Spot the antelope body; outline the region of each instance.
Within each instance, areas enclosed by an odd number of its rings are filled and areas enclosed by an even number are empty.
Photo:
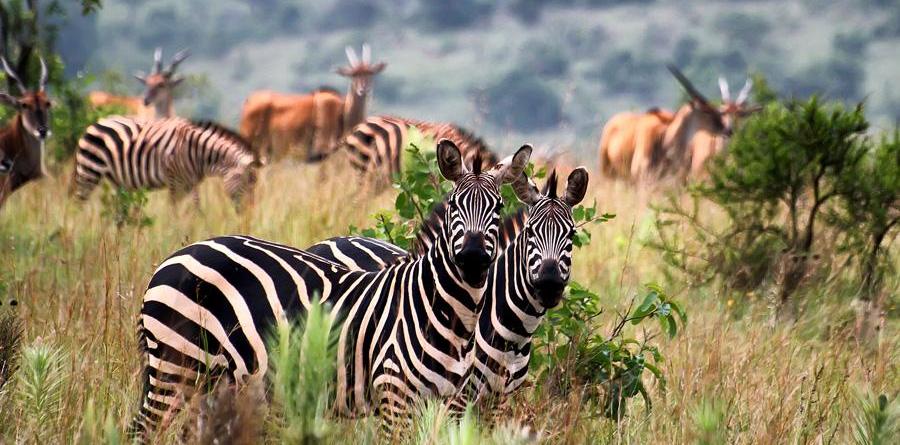
[[[723,150],[739,119],[755,111],[759,107],[748,107],[746,103],[753,83],[748,79],[735,101],[731,100],[728,85],[724,78],[718,79],[723,101],[721,106],[713,106],[676,67],[667,67],[689,94],[690,100],[674,113],[664,110],[652,109],[642,114],[624,113],[613,116],[604,128],[599,148],[602,173],[607,177],[628,179],[635,182],[645,182],[665,176],[685,177],[702,175],[707,161]]]
[[[41,178],[45,173],[43,163],[43,150],[45,139],[50,135],[49,118],[50,101],[45,91],[48,75],[47,69],[43,59],[40,60],[41,68],[39,87],[36,91],[28,90],[3,57],[2,64],[7,76],[15,82],[20,92],[18,97],[5,93],[0,93],[0,102],[14,108],[17,112],[4,128],[0,129],[0,208],[12,193],[29,182]]]
[[[345,97],[341,98],[337,91],[327,88],[320,88],[306,95],[286,94],[270,91],[260,91],[252,93],[245,102],[241,117],[240,132],[252,145],[260,158],[280,158],[290,153],[305,161],[319,160],[333,152],[341,138],[351,129],[364,120],[373,77],[385,68],[385,63],[370,64],[371,51],[368,45],[363,45],[361,61],[349,46],[346,51],[350,65],[337,70],[338,74],[351,78],[349,89]]]

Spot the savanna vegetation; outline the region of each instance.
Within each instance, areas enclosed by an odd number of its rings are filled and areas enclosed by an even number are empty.
[[[826,62],[810,62],[806,85],[791,87],[798,99],[758,87],[756,101],[766,108],[746,121],[704,179],[680,188],[648,193],[601,179],[594,171],[585,204],[574,212],[580,225],[568,298],[549,314],[538,332],[528,384],[491,411],[472,409],[461,419],[451,419],[439,403],[422,405],[405,437],[411,444],[536,443],[859,443],[895,443],[900,433],[900,325],[897,235],[900,229],[900,135],[871,124],[885,109],[833,99],[857,99],[861,86],[829,74],[841,70],[840,58],[861,57],[860,41],[897,38],[888,21],[864,38],[834,38],[835,54]],[[38,46],[50,61],[56,107],[48,154],[51,175],[10,197],[0,215],[0,443],[122,443],[141,390],[136,322],[141,296],[157,263],[182,245],[218,234],[243,233],[299,247],[353,231],[407,245],[417,224],[446,189],[435,178],[428,140],[417,140],[409,147],[406,170],[393,189],[375,194],[338,155],[317,165],[282,162],[263,169],[252,207],[236,213],[217,180],[203,184],[199,208],[187,202],[172,206],[164,192],[126,192],[108,187],[84,205],[69,198],[72,146],[85,125],[110,110],[87,110],[82,99],[91,77],[74,77],[67,57],[49,56],[73,41],[45,39]],[[168,421],[157,443],[377,443],[376,419],[342,420],[328,414],[328,394],[334,364],[329,359],[328,320],[314,309],[302,324],[273,336],[275,364],[269,388],[214,388],[210,395],[186,394],[188,409]],[[137,2],[105,3],[104,9],[146,22],[133,37],[141,45],[177,45],[188,37],[201,44],[195,51],[231,59],[236,80],[249,62],[248,47],[284,35],[297,40],[322,27],[342,34],[322,40],[339,48],[358,29],[391,23],[386,4],[343,0],[328,8],[358,7],[369,12],[346,16],[326,13],[324,6],[307,6],[318,15],[302,14],[305,3],[253,2],[249,9],[269,20],[249,33],[221,25],[215,32],[240,34],[249,42],[216,48],[205,27],[175,26],[183,9]],[[444,34],[479,27],[505,13],[517,18],[516,27],[556,20],[582,10],[605,11],[611,2],[459,2],[422,2],[403,2],[411,33],[426,33],[439,23]],[[530,44],[527,67],[483,83],[499,128],[511,123],[504,82],[562,72],[591,72],[576,52],[546,65],[559,52]],[[720,6],[723,15],[713,21],[739,45],[772,45],[751,37],[782,29],[765,18],[741,16]],[[640,73],[652,63],[625,51],[612,54],[614,62],[597,61],[596,79],[629,83],[641,80],[614,71],[624,64]],[[678,41],[676,47],[699,67],[718,67],[705,44]],[[549,131],[565,134],[572,130],[560,119],[577,114],[565,106],[525,117],[547,120]],[[385,91],[429,98],[393,64],[397,78],[387,80]],[[109,18],[95,16],[96,1],[65,10],[71,19],[109,26]],[[556,81],[539,79],[525,89],[537,96],[561,93]],[[302,73],[330,60],[322,47],[302,61]],[[245,6],[223,2],[214,12],[240,18]],[[776,86],[790,85],[783,71],[765,70]],[[34,55],[18,70],[36,76]],[[26,21],[29,2],[10,2]],[[889,10],[890,2],[870,1],[863,7]],[[547,171],[538,165],[531,170],[539,184]],[[635,1],[624,8],[637,8],[654,2]],[[455,39],[443,35],[449,52]],[[130,40],[102,45],[134,45]],[[6,51],[21,55],[21,45]]]

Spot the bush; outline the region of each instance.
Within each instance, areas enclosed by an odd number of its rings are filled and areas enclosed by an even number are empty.
[[[730,12],[721,15],[715,19],[715,29],[725,37],[727,47],[733,48],[750,49],[758,48],[765,37],[771,31],[771,26],[767,20],[760,16],[751,14],[736,12]]]
[[[454,1],[436,0],[420,0],[418,14],[422,24],[431,32],[447,30],[455,30],[469,27],[493,15],[494,3],[486,0],[458,0]]]
[[[522,51],[522,58],[520,64],[520,69],[543,76],[558,77],[565,75],[569,69],[569,57],[564,47],[547,42],[535,40],[528,42]]]
[[[526,132],[554,127],[560,123],[563,119],[561,99],[551,86],[532,73],[522,70],[517,70],[506,75],[491,84],[484,92],[487,109],[487,119],[495,125],[502,127],[509,127]]]
[[[661,64],[657,61],[649,57],[635,55],[626,49],[613,52],[599,64],[599,68],[593,76],[604,82],[606,91],[612,94],[632,93],[645,97],[653,97],[659,86],[659,75]]]
[[[692,187],[692,206],[686,206],[675,198],[657,209],[657,225],[660,241],[654,245],[663,250],[667,261],[694,278],[695,285],[718,279],[729,289],[748,291],[759,287],[767,275],[776,282],[776,304],[779,309],[793,309],[791,297],[804,283],[814,264],[814,254],[821,242],[821,219],[826,207],[840,194],[842,177],[854,170],[867,149],[866,131],[868,127],[861,105],[850,109],[836,103],[822,103],[816,97],[804,102],[772,103],[756,116],[748,120],[730,142],[727,155],[712,160],[708,180]],[[700,201],[707,201],[726,216],[727,223],[721,228],[707,226],[700,216]],[[679,238],[684,227],[698,241],[688,246]]]

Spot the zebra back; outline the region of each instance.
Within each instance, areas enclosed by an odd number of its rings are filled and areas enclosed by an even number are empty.
[[[483,140],[468,131],[450,123],[439,123],[385,116],[369,117],[364,122],[357,125],[342,141],[340,146],[348,155],[352,166],[363,173],[375,175],[383,180],[389,180],[402,171],[403,161],[403,151],[410,141],[409,128],[415,128],[424,135],[435,140],[446,139],[452,140],[460,149],[466,162],[470,164],[479,153],[484,162],[484,168],[497,164],[497,157],[487,146]]]

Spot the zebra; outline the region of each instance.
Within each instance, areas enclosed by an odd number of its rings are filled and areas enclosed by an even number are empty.
[[[578,167],[571,172],[567,180],[566,191],[562,197],[556,197],[557,177],[555,172],[551,173],[542,194],[524,175],[513,184],[517,197],[527,205],[528,212],[519,211],[503,220],[497,242],[502,252],[491,267],[486,291],[479,309],[476,329],[467,347],[469,369],[466,381],[450,402],[452,411],[459,412],[469,403],[492,397],[496,400],[510,394],[520,387],[526,378],[530,356],[532,336],[546,312],[559,304],[570,278],[572,242],[576,229],[571,210],[584,199],[589,177],[585,167]],[[308,251],[353,269],[372,271],[419,255],[433,243],[444,222],[447,206],[441,202],[418,234],[410,252],[376,239],[357,237],[338,237],[309,246]]]
[[[222,176],[228,193],[237,207],[244,193],[251,193],[256,181],[256,171],[260,164],[255,160],[247,142],[239,135],[213,122],[200,121],[196,122],[180,118],[152,120],[119,116],[113,116],[102,119],[88,127],[78,143],[74,175],[75,195],[85,201],[99,182],[105,177],[117,186],[130,190],[145,188],[152,189],[169,187],[172,203],[177,202],[207,176]]]
[[[463,349],[475,328],[476,311],[486,284],[488,268],[497,255],[496,240],[503,202],[498,188],[522,175],[532,150],[527,145],[489,170],[482,170],[478,161],[469,172],[455,143],[444,138],[436,146],[440,174],[455,184],[448,198],[447,220],[441,235],[421,257],[374,272],[355,271],[302,250],[245,236],[224,236],[193,244],[174,253],[157,268],[144,295],[140,321],[140,340],[146,355],[144,395],[131,432],[143,436],[168,412],[178,409],[177,394],[203,373],[222,375],[237,383],[261,380],[267,371],[269,358],[263,336],[274,327],[301,318],[315,297],[330,308],[330,315],[337,325],[337,377],[334,408],[338,415],[350,417],[378,412],[389,425],[406,419],[408,407],[422,397],[452,395],[465,373]]]
[[[436,123],[404,118],[384,116],[368,117],[364,122],[355,126],[339,143],[337,150],[347,153],[351,166],[364,174],[373,175],[379,183],[386,184],[403,169],[403,151],[410,141],[409,132],[410,128],[415,128],[424,135],[435,140],[444,138],[452,140],[458,145],[464,156],[466,162],[471,162],[477,154],[490,166],[497,162],[497,156],[488,149],[484,141],[464,129],[450,123]]]

